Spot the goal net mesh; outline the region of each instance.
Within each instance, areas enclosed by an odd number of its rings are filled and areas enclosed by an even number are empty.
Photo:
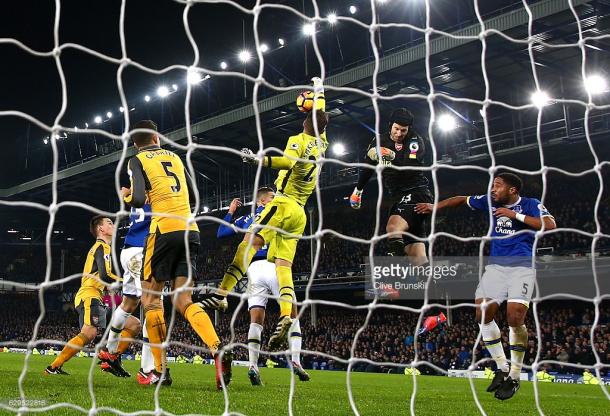
[[[520,11],[527,14],[528,37],[513,38],[484,19],[479,9],[481,1],[473,1],[479,31],[447,33],[431,26],[431,0],[423,2],[426,23],[423,27],[399,23],[379,23],[376,11],[381,2],[371,0],[360,5],[371,9],[372,20],[366,23],[350,15],[338,17],[339,22],[354,24],[367,29],[373,58],[369,76],[371,89],[363,89],[344,85],[338,77],[326,77],[327,69],[317,41],[318,33],[312,33],[311,42],[319,70],[324,84],[329,110],[333,110],[333,94],[357,94],[369,99],[375,116],[374,132],[384,132],[380,103],[398,100],[428,103],[430,118],[424,135],[429,140],[432,163],[422,168],[431,179],[435,201],[443,194],[437,178],[441,169],[457,174],[468,169],[488,176],[488,189],[498,171],[509,171],[526,176],[539,174],[542,184],[540,198],[544,203],[547,192],[547,178],[554,173],[573,178],[591,175],[596,177],[599,185],[595,198],[593,231],[562,227],[560,222],[557,230],[536,232],[534,248],[545,235],[568,232],[591,239],[592,277],[596,289],[594,297],[586,298],[569,293],[536,296],[530,301],[536,337],[541,340],[541,324],[538,309],[541,301],[564,298],[590,302],[595,313],[590,332],[590,343],[594,345],[601,303],[609,297],[600,290],[600,278],[595,267],[595,252],[599,241],[610,236],[604,233],[598,215],[604,195],[603,166],[609,164],[598,154],[591,140],[588,121],[591,113],[609,108],[596,103],[590,92],[586,101],[569,98],[548,98],[554,104],[580,105],[584,111],[584,135],[594,160],[593,165],[576,172],[546,165],[541,130],[544,107],[531,104],[518,106],[492,99],[488,73],[487,46],[490,38],[498,37],[527,47],[530,69],[537,91],[541,91],[535,52],[541,48],[579,48],[583,83],[587,76],[587,39],[583,35],[576,7],[583,2],[564,0],[578,25],[577,38],[571,43],[548,43],[536,36],[534,25],[536,16],[531,9],[541,4],[524,2]],[[258,0],[252,9],[228,0],[177,1],[184,5],[183,26],[195,56],[190,66],[178,65],[157,69],[140,64],[128,57],[125,34],[125,16],[126,0],[122,0],[119,25],[122,56],[112,57],[78,44],[60,42],[60,32],[62,1],[55,2],[54,48],[47,51],[35,50],[13,38],[0,38],[0,43],[14,45],[34,56],[50,58],[55,61],[62,88],[62,106],[52,125],[47,125],[31,115],[20,111],[0,111],[0,117],[20,117],[52,134],[75,133],[75,129],[62,125],[68,102],[66,79],[61,58],[62,52],[74,48],[117,66],[116,83],[123,108],[129,108],[123,84],[123,74],[130,66],[157,76],[178,69],[185,73],[246,79],[250,85],[257,140],[251,145],[258,158],[283,151],[265,143],[265,125],[260,115],[269,109],[261,105],[261,88],[294,95],[313,87],[307,84],[287,87],[272,84],[264,78],[265,56],[261,50],[258,26],[260,15],[281,10],[293,14],[306,22],[318,25],[329,22],[316,1],[312,0],[313,14],[307,15],[284,4]],[[420,342],[414,341],[415,357],[409,362],[374,360],[356,355],[357,346],[362,334],[369,330],[375,312],[381,310],[413,316],[404,332],[416,335],[428,313],[434,309],[453,310],[470,307],[473,320],[475,303],[444,304],[432,302],[425,294],[421,306],[414,307],[385,302],[376,294],[366,305],[316,299],[312,295],[323,246],[322,238],[330,236],[368,247],[365,254],[372,263],[380,245],[387,237],[382,209],[383,195],[381,175],[377,175],[378,192],[375,200],[374,234],[366,238],[354,237],[326,227],[320,183],[310,199],[319,219],[312,234],[302,237],[301,246],[309,240],[314,242],[312,268],[303,294],[298,295],[299,314],[309,314],[312,305],[362,312],[364,319],[354,332],[348,359],[327,352],[303,349],[302,353],[324,357],[346,366],[345,380],[349,403],[354,414],[360,414],[359,406],[352,392],[352,368],[361,363],[397,369],[430,367],[447,375],[447,370],[421,359]],[[253,18],[259,72],[254,76],[239,72],[214,70],[200,65],[202,52],[192,33],[189,15],[193,8],[218,3],[228,5]],[[379,30],[407,29],[423,34],[424,64],[428,93],[399,93],[386,95],[378,80],[379,73],[384,70],[377,37]],[[490,162],[489,166],[470,164],[451,164],[441,160],[442,139],[437,128],[439,98],[448,103],[459,103],[477,106],[481,113],[486,147]],[[51,242],[56,214],[61,207],[71,206],[121,219],[129,214],[123,201],[118,212],[104,212],[82,202],[60,200],[57,187],[59,149],[56,141],[50,140],[53,158],[52,202],[48,205],[22,200],[1,200],[0,204],[13,207],[28,207],[48,212],[49,218],[46,240],[48,261],[44,281],[33,288],[38,291],[41,313],[33,329],[31,341],[21,346],[28,349],[18,383],[22,404],[28,399],[24,385],[33,348],[40,343],[54,343],[61,348],[66,340],[39,339],[39,328],[45,316],[44,290],[81,277],[76,274],[57,281],[51,274]],[[537,111],[536,136],[540,165],[524,170],[498,163],[490,136],[489,108],[498,106],[511,111]],[[431,55],[442,50],[447,39],[463,43],[478,42],[481,47],[480,66],[485,86],[484,99],[478,100],[449,95],[435,88],[431,73]],[[163,141],[184,152],[188,171],[195,177],[192,155],[199,152],[226,152],[241,157],[240,149],[214,144],[202,144],[193,139],[191,106],[192,86],[188,84],[184,103],[185,141],[161,135]],[[229,315],[221,318],[217,326],[220,337],[228,341],[223,348],[247,349],[235,329],[236,322],[244,322],[246,293],[232,293],[231,298],[240,298],[239,306]],[[13,406],[0,402],[0,408],[9,413],[46,412],[61,408],[69,408],[92,414],[100,410],[96,404],[93,375],[97,368],[92,359],[89,373],[90,409],[76,403],[54,403],[43,407]],[[88,133],[105,136],[122,144],[122,155],[116,170],[114,185],[118,193],[121,187],[120,175],[126,170],[130,144],[130,128],[137,120],[130,119],[129,111],[124,111],[125,129],[119,135],[100,129],[90,129]],[[464,237],[438,230],[436,211],[431,218],[431,230],[426,240],[428,252],[432,254],[439,239],[448,238],[458,244],[474,243],[480,246],[479,255],[483,256],[483,247],[490,241],[491,228],[486,236]],[[540,353],[542,347],[540,341],[533,364],[524,364],[524,369],[535,372],[548,364],[590,369],[597,378],[606,366],[594,347],[595,364],[585,365],[544,359]],[[397,395],[411,414],[417,414],[418,379],[413,371],[411,392]],[[328,153],[318,163],[323,172],[327,164],[370,169],[369,165],[341,160]],[[204,352],[202,347],[172,339],[172,329],[175,324],[176,312],[172,310],[168,328],[168,345]],[[491,359],[474,355],[482,340],[479,332],[468,372],[472,372]],[[226,222],[202,211],[199,194],[193,216],[198,221]],[[481,414],[487,414],[478,397],[473,379],[469,378],[473,398]],[[292,375],[288,405],[289,413],[293,412],[296,376]],[[537,409],[544,414],[535,377],[533,383]],[[262,185],[263,168],[259,165],[252,190]],[[231,388],[224,392],[225,412],[230,413]],[[155,394],[155,415],[163,412],[157,387]],[[375,170],[378,174],[384,169],[416,169],[377,166]],[[610,400],[606,385],[601,384],[604,395]],[[127,414],[117,409],[105,409],[117,414]],[[19,282],[7,282],[17,287],[24,286]],[[10,344],[2,341],[0,347]]]

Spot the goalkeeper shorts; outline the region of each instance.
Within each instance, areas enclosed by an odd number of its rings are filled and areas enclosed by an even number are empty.
[[[419,214],[414,211],[415,205],[419,203],[433,203],[434,199],[431,193],[427,187],[423,187],[411,190],[397,196],[390,210],[389,215],[397,215],[401,217],[407,222],[409,227],[407,232],[419,238],[425,238],[428,234],[428,219],[431,215],[425,215]],[[415,238],[405,235],[403,238],[406,245],[421,242]]]

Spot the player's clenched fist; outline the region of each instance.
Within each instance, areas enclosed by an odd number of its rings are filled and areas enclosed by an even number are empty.
[[[236,199],[233,199],[230,205],[228,212],[229,213],[233,215],[236,212],[237,208],[241,207],[242,205],[242,204],[239,198],[234,198]]]
[[[361,206],[361,199],[363,191],[358,189],[359,188],[354,188],[354,190],[351,196],[350,197],[350,206],[354,209],[359,209]]]

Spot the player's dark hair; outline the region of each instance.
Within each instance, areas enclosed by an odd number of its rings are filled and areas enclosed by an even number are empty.
[[[496,174],[496,178],[500,178],[511,187],[517,188],[516,189],[518,194],[519,193],[520,193],[523,187],[523,183],[520,177],[515,174],[507,172],[505,173],[501,173],[497,175]]]
[[[322,133],[325,129],[329,122],[329,114],[322,111],[315,111],[316,118],[317,122],[317,125],[319,133]],[[307,115],[304,126],[311,132],[315,132],[313,118],[314,111],[310,111]]]
[[[257,200],[261,198],[264,195],[271,192],[274,192],[273,188],[266,186],[262,186],[264,187],[260,187],[257,191],[257,195],[256,196]]]
[[[97,230],[98,226],[102,225],[102,224],[104,220],[105,219],[109,217],[102,215],[97,215],[92,218],[91,219],[89,225],[89,229],[94,238],[97,238]]]
[[[154,135],[154,133],[148,132],[138,132],[131,135],[134,144],[138,147],[140,147],[152,144]],[[157,125],[151,120],[141,120],[132,126],[133,129],[147,129],[157,131]]]
[[[394,110],[393,110],[390,116],[389,127],[391,128],[394,123],[398,124],[402,126],[412,126],[414,122],[414,116],[410,111],[405,108],[399,108]]]

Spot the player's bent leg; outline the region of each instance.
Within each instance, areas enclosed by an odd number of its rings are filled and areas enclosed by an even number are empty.
[[[134,337],[134,331],[123,332],[126,322],[134,311],[135,311],[139,303],[139,298],[134,295],[124,295],[120,306],[114,311],[110,324],[110,328],[107,345],[107,348],[110,353],[116,353],[120,350],[119,343],[119,337],[124,338],[129,336]],[[136,336],[139,332],[138,330],[135,334]]]
[[[253,257],[265,244],[265,240],[260,234],[247,233],[242,241],[238,246],[236,253],[232,262],[227,269],[220,285],[220,289],[230,292],[240,280],[244,277]]]
[[[173,300],[175,309],[184,316],[199,336],[208,347],[213,355],[217,352],[220,342],[213,325],[208,315],[199,304],[193,303],[190,291],[178,292]],[[188,278],[184,276],[175,277],[173,284],[173,290],[186,286]],[[188,285],[192,287],[192,282]]]
[[[97,337],[97,330],[95,326],[85,324],[81,329],[80,333],[68,341],[60,353],[50,365],[45,369],[45,373],[49,375],[68,375],[68,372],[63,371],[62,366],[87,345]]]
[[[408,231],[409,227],[408,223],[403,218],[398,215],[391,215],[388,220],[386,227],[386,233],[388,233],[388,255],[393,256],[403,256],[405,253],[405,244],[403,236],[404,232]]]
[[[410,262],[414,265],[417,266],[426,264],[428,261],[425,244],[422,242],[413,242],[406,245],[405,248],[405,253],[409,258]]]
[[[216,379],[217,387],[220,391],[223,385],[228,386],[231,380],[232,374],[231,367],[233,356],[232,351],[225,351],[221,354],[219,353],[220,341],[212,323],[208,315],[198,303],[193,303],[190,291],[178,293],[174,298],[174,307],[184,316],[201,339],[208,347],[215,360],[216,370]],[[188,277],[181,276],[174,278],[173,287],[175,289],[183,287],[187,284]]]
[[[114,345],[113,343],[112,350],[109,341],[107,349],[101,350],[98,354],[98,358],[101,360],[100,367],[102,371],[109,372],[118,377],[130,377],[131,375],[123,368],[122,363],[121,356],[127,349],[133,340],[141,332],[141,325],[139,319],[127,314],[127,318],[123,324],[123,328],[120,334],[120,340],[118,336]],[[116,333],[116,329],[111,327],[111,333]]]

